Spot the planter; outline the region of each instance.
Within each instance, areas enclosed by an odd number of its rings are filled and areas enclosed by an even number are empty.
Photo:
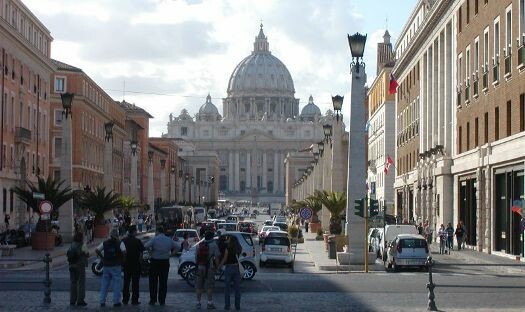
[[[31,241],[32,249],[35,250],[53,250],[55,245],[55,239],[56,235],[55,233],[45,232],[34,232],[31,236]]]
[[[107,238],[109,234],[109,228],[107,224],[101,225],[100,224],[95,226],[95,230],[94,237],[97,238]]]
[[[321,224],[320,222],[316,222],[314,223],[310,223],[309,226],[309,232],[316,233],[317,231],[317,230],[321,228]]]
[[[336,248],[337,252],[342,252],[343,250],[343,248],[347,243],[348,242],[347,237],[346,235],[337,235],[335,236],[336,242]]]

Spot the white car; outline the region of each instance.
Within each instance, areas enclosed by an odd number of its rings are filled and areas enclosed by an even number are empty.
[[[237,231],[237,223],[218,223],[217,226],[217,233],[220,235],[230,232]]]
[[[266,236],[267,236],[268,232],[273,231],[280,231],[280,228],[276,226],[263,226],[260,232],[259,233],[259,238],[261,242],[263,241]]]
[[[184,234],[188,233],[188,241],[190,245],[190,247],[197,243],[200,239],[197,231],[193,229],[177,229],[174,234],[172,238],[174,240],[176,247],[175,249],[177,253],[180,253],[182,243],[184,239]]]
[[[388,272],[391,269],[397,271],[402,267],[417,267],[425,270],[429,268],[426,265],[427,258],[430,256],[430,251],[427,243],[424,237],[418,234],[399,234],[389,245],[387,251],[387,258],[385,264],[385,268]]]
[[[260,267],[264,266],[270,262],[279,262],[287,264],[289,267],[293,267],[294,260],[292,252],[290,238],[282,236],[270,235],[264,239],[261,249],[260,258]]]
[[[397,224],[393,225],[386,225],[384,228],[384,232],[380,239],[380,251],[381,257],[384,263],[386,260],[386,251],[391,242],[400,234],[418,234],[417,228],[413,225],[405,224]]]

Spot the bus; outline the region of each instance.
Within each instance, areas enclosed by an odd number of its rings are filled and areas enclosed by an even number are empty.
[[[190,228],[194,225],[194,218],[193,207],[189,206],[168,206],[164,207],[157,208],[155,219],[157,226],[162,226],[165,231],[165,235],[170,236],[174,233],[177,229]]]

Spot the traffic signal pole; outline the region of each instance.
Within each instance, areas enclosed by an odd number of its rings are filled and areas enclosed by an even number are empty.
[[[365,197],[364,205],[365,221],[365,267],[365,273],[368,273],[368,268],[369,270],[368,263],[368,253],[369,249],[368,236],[368,219],[369,215],[368,210],[368,199],[369,198]]]

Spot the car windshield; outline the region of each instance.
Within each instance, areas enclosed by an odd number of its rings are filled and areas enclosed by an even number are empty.
[[[402,248],[423,248],[427,247],[427,243],[425,240],[421,239],[402,239],[400,242]]]
[[[279,245],[286,246],[290,245],[290,242],[288,238],[284,237],[270,237],[265,239],[265,245]]]

